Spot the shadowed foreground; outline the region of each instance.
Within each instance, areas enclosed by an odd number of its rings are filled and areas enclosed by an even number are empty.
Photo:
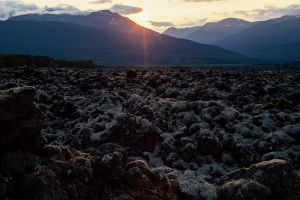
[[[299,71],[226,71],[173,69],[153,70],[113,70],[57,68],[59,69],[1,68],[0,77],[0,199],[6,199],[106,199],[122,200],[141,199],[190,199],[194,200],[235,199],[282,199],[295,200],[300,198],[300,179],[299,175],[300,159],[300,90]]]

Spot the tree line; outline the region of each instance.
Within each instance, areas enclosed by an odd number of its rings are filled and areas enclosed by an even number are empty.
[[[0,67],[5,67],[9,68],[14,67],[31,67],[35,68],[46,67],[51,67],[55,68],[56,67],[77,68],[94,68],[97,66],[90,60],[80,60],[76,61],[64,60],[58,60],[45,56],[40,56],[20,55],[0,55]]]

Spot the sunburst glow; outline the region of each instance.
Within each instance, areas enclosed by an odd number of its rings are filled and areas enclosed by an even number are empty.
[[[136,22],[141,25],[143,26],[147,26],[149,22],[150,18],[150,15],[146,12],[145,11],[139,14],[136,14],[138,15],[134,18],[136,18]]]
[[[70,5],[80,10],[87,11],[94,10],[111,9],[117,6],[120,9],[112,10],[116,12],[121,11],[120,14],[125,15],[139,24],[158,31],[162,31],[171,26],[184,27],[202,25],[203,23],[220,20],[228,17],[241,18],[247,20],[264,20],[267,18],[279,17],[285,15],[293,14],[296,12],[300,12],[300,0],[286,0],[282,1],[276,0],[254,0],[250,1],[232,0],[191,1],[177,0],[112,0],[114,1],[104,0],[99,1],[95,0],[13,0],[2,0],[5,1],[16,1],[26,3],[34,4],[39,7],[55,7],[59,5]],[[149,23],[150,20],[153,23]]]

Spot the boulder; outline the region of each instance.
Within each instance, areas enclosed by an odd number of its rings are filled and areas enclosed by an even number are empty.
[[[42,171],[37,171],[31,174],[26,174],[23,179],[22,182],[22,190],[20,196],[21,194],[21,199],[28,200],[42,200],[40,199],[47,200],[67,200],[67,196],[65,195],[63,189],[62,191],[60,180],[52,170],[40,170]]]
[[[132,79],[137,77],[138,75],[137,71],[135,70],[128,70],[126,73],[127,79]]]
[[[51,108],[51,111],[58,116],[62,118],[70,118],[74,117],[77,113],[77,108],[72,102],[61,99],[63,100],[55,101],[53,104]]]
[[[168,178],[164,172],[155,170],[144,161],[140,160],[136,160],[128,163],[126,167],[126,175],[125,177],[127,190],[129,190],[131,195],[135,199],[139,199],[160,200],[165,199],[176,200],[177,198],[172,189],[171,184]]]
[[[217,197],[217,190],[215,186],[203,180],[200,175],[193,171],[188,170],[183,172],[181,171],[175,170],[171,170],[171,171],[167,173],[167,177],[169,178],[173,188],[178,193],[179,199],[200,200],[215,200]]]
[[[267,187],[255,181],[251,180],[246,180],[240,179],[242,180],[236,180],[228,182],[221,186],[219,190],[218,191],[218,200],[253,200],[251,199],[260,200],[266,200],[270,199],[271,195],[271,190]]]
[[[107,142],[107,141],[111,142],[134,149],[136,151],[153,151],[155,147],[160,140],[160,134],[161,130],[149,121],[149,120],[129,114],[120,114],[111,126],[107,129],[99,133],[92,134],[90,138],[94,142]]]
[[[222,178],[223,182],[242,179],[253,180],[270,188],[272,193],[272,199],[284,199],[295,200],[300,198],[300,178],[298,174],[294,169],[290,163],[284,160],[278,159],[272,159],[274,160],[265,161],[252,165],[248,168],[242,168],[231,172]]]
[[[26,151],[37,151],[44,145],[44,141],[40,134],[41,128],[41,120],[42,116],[40,111],[34,102],[35,90],[33,87],[17,87],[4,91],[0,91],[0,153],[11,151],[21,150]]]
[[[217,136],[215,136],[213,132],[208,129],[204,129],[204,130],[199,131],[195,134],[197,143],[198,143],[198,150],[201,155],[211,155],[216,156],[220,154],[223,147],[222,143],[219,140]]]

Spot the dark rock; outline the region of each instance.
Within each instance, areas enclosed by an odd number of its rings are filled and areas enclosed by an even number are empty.
[[[34,102],[35,89],[31,87],[18,87],[20,88],[15,88],[5,91],[1,91],[0,100],[0,131],[1,129],[0,138],[0,153],[3,152],[20,150],[29,151],[37,151],[44,145],[43,142],[44,142],[40,134],[41,126],[41,119],[42,115],[37,107]]]
[[[58,116],[62,118],[71,118],[75,116],[76,114],[77,107],[71,102],[69,101],[62,100],[54,102],[51,108],[51,111]]]
[[[21,176],[26,173],[30,173],[34,171],[36,167],[40,165],[42,161],[41,160],[37,155],[34,155],[30,153],[14,152],[9,152],[11,153],[6,153],[0,157],[0,167],[1,171],[5,173],[6,176],[10,176],[17,177]]]
[[[300,139],[300,124],[296,124],[298,125],[288,125],[284,127],[283,126],[283,131],[284,129],[286,133],[290,136],[297,139]]]
[[[167,177],[169,178],[174,189],[174,190],[178,192],[179,199],[200,200],[215,200],[217,197],[217,191],[216,187],[203,180],[196,172],[190,171],[185,171],[183,172],[175,170],[171,170],[171,171],[167,173]]]
[[[114,184],[120,184],[120,182],[125,173],[125,167],[126,163],[123,163],[123,155],[119,152],[112,152],[114,153],[109,153],[102,156],[101,160],[98,161],[99,165],[99,169],[98,169],[101,176],[105,178],[106,181],[109,185],[114,186]]]
[[[206,129],[196,133],[196,138],[198,145],[198,150],[201,155],[211,155],[216,156],[220,154],[223,147],[222,143],[219,141],[218,137],[215,136],[213,132],[208,129]]]
[[[153,151],[156,145],[160,140],[160,130],[152,124],[149,120],[138,117],[132,115],[124,114],[126,115],[119,116],[115,125],[109,130],[107,134],[107,141],[113,142],[123,146],[127,146],[137,151]],[[96,140],[98,139],[92,136],[92,139]]]
[[[222,176],[223,181],[235,180],[242,179],[254,180],[261,184],[262,184],[270,188],[272,192],[272,199],[299,199],[300,195],[300,178],[298,174],[294,170],[290,163],[284,160],[274,159],[275,160],[266,161],[252,165],[248,168],[242,168],[232,172],[223,177]]]
[[[252,199],[259,200],[266,200],[271,199],[271,190],[267,187],[252,180],[246,180],[240,179],[242,180],[237,180],[228,182],[221,186],[221,187],[218,192],[218,199],[221,200],[254,200]]]
[[[126,167],[126,178],[128,185],[130,188],[139,189],[147,189],[151,187],[151,181],[149,175],[151,175],[152,174],[150,166],[145,162],[140,160],[136,161],[129,162],[127,166]]]
[[[135,70],[128,70],[126,73],[127,79],[131,79],[136,78],[138,74],[137,73]]]
[[[131,195],[137,199],[151,199],[155,200],[164,199],[169,199],[173,200],[177,199],[175,194],[172,191],[171,184],[165,174],[155,170],[150,167],[146,162],[139,160],[133,161],[128,163],[126,167],[126,185],[131,191]]]
[[[52,145],[45,145],[43,148],[42,152],[44,156],[49,157],[50,157],[61,154],[62,152],[62,148],[60,146]]]
[[[42,200],[40,199],[49,200],[66,200],[68,199],[64,192],[61,188],[61,184],[59,179],[52,170],[42,170],[42,171],[34,172],[35,173],[25,175],[22,182],[22,192],[20,195],[21,199],[28,200]]]

